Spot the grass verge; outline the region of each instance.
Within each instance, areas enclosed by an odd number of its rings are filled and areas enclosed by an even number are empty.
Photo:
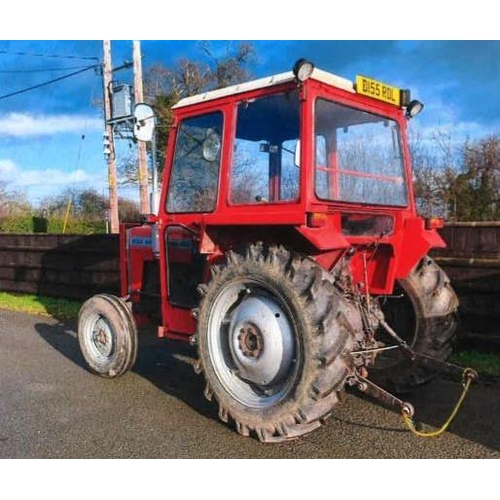
[[[500,354],[476,350],[462,350],[464,351],[459,351],[453,354],[451,361],[459,365],[472,368],[481,373],[498,376],[500,376]]]
[[[19,294],[4,292],[0,292],[0,308],[40,315],[52,316],[58,319],[63,319],[68,320],[77,318],[79,310],[81,306],[81,301],[25,294]]]

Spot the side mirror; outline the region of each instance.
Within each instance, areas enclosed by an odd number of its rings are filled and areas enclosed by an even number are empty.
[[[133,132],[134,138],[140,141],[148,142],[152,140],[155,128],[156,120],[155,112],[151,106],[143,103],[139,103],[135,105],[133,115],[134,119]]]
[[[215,161],[217,158],[221,148],[221,142],[219,134],[213,129],[209,128],[206,132],[204,141],[203,142],[203,149],[202,151],[203,157],[206,161],[211,162]]]

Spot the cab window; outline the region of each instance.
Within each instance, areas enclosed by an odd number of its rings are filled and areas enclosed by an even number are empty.
[[[296,153],[299,134],[299,101],[297,91],[240,102],[237,109],[237,121],[231,169],[230,201],[234,204],[248,204],[271,203],[291,201],[298,198],[300,170],[296,160]]]
[[[221,158],[223,119],[222,113],[216,112],[183,120],[180,124],[177,135],[167,202],[167,212],[176,213],[201,212],[209,212],[215,209],[217,199],[219,174]]]

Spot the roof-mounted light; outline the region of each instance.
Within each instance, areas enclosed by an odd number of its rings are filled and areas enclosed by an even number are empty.
[[[314,64],[306,59],[300,58],[302,59],[297,60],[293,68],[293,73],[295,77],[299,82],[303,82],[309,78],[310,78],[314,70]]]
[[[417,100],[412,100],[408,105],[406,109],[406,115],[408,119],[413,118],[417,115],[422,111],[424,106],[423,103]]]

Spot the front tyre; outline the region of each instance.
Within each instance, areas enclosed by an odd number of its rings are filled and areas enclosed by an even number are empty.
[[[112,378],[122,375],[132,367],[136,360],[138,343],[137,329],[132,313],[123,300],[115,296],[106,294],[98,294],[85,302],[79,312],[78,331],[78,339],[81,351],[91,371],[103,377]]]
[[[284,248],[275,246],[268,247],[258,244],[249,246],[237,252],[229,251],[223,264],[212,268],[212,281],[199,287],[203,297],[198,314],[199,367],[204,373],[206,384],[205,395],[210,399],[213,394],[219,404],[219,416],[223,421],[234,420],[238,433],[245,435],[253,433],[263,442],[277,442],[303,435],[319,427],[338,401],[338,395],[352,366],[349,353],[352,343],[354,327],[350,324],[351,308],[334,287],[331,276],[310,259],[295,255]]]

